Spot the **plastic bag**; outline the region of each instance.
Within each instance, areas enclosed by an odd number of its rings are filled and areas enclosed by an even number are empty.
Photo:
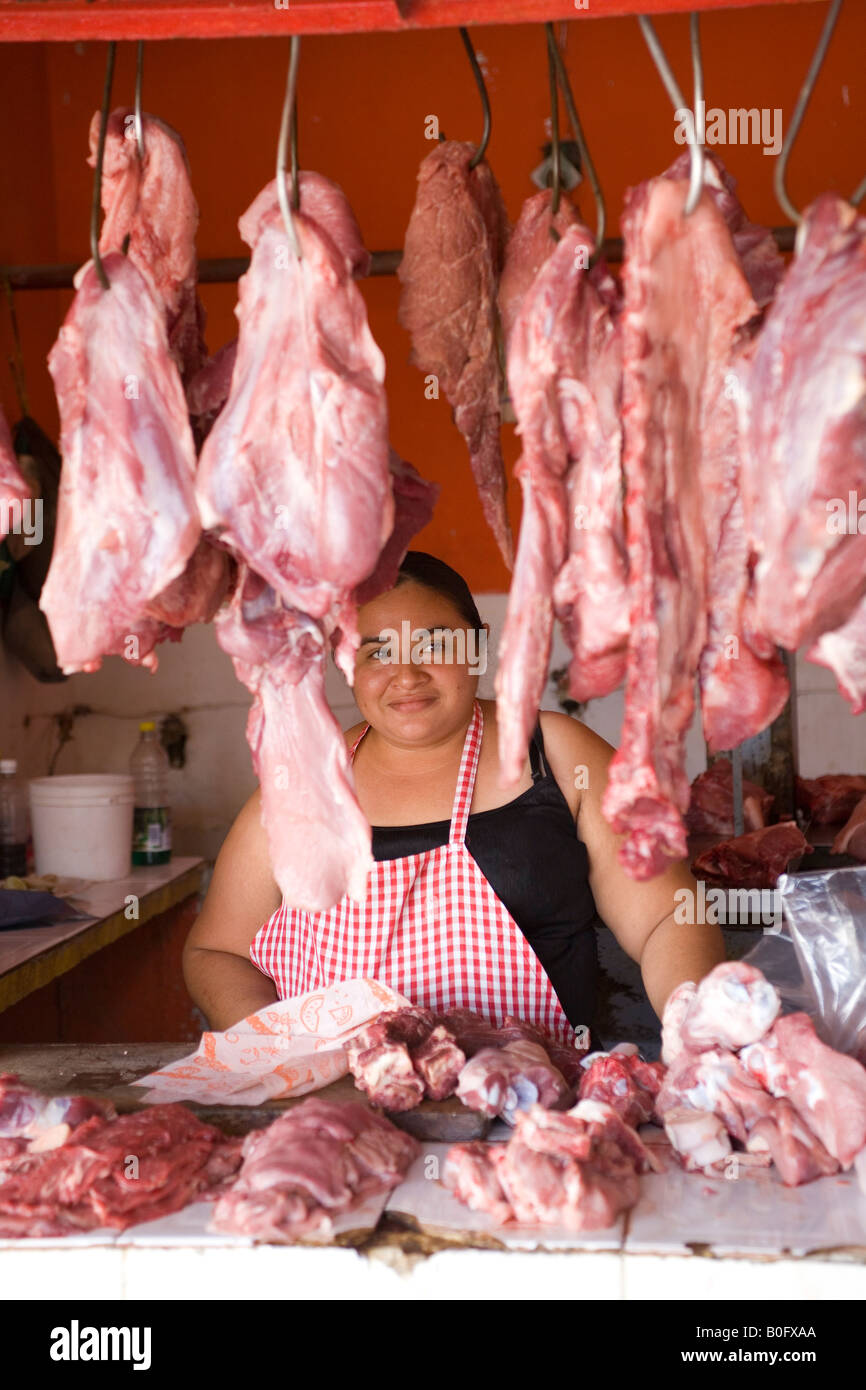
[[[766,935],[744,959],[761,970],[780,992],[785,1013],[801,1009],[810,1015],[821,1038],[834,1049],[856,1057],[866,1065],[866,865],[791,875],[781,875],[777,884],[785,920],[785,929]]]

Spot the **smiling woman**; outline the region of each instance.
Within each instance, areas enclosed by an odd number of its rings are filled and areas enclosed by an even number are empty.
[[[594,1014],[597,971],[594,927],[603,921],[641,968],[649,999],[659,1015],[670,992],[685,979],[698,980],[725,956],[718,927],[680,924],[674,918],[677,890],[696,888],[686,868],[677,864],[649,883],[635,883],[617,864],[618,840],[600,813],[612,747],[565,714],[541,712],[521,779],[507,788],[500,783],[495,705],[476,696],[488,630],[461,575],[432,556],[409,551],[394,588],[361,607],[354,693],[364,721],[347,732],[359,802],[372,827],[374,864],[363,903],[346,897],[328,911],[310,914],[281,901],[270,874],[256,796],[244,807],[219,856],[205,906],[188,942],[184,965],[188,987],[215,1027],[225,1027],[268,1002],[359,975],[380,979],[416,1003],[440,1011],[465,1006],[500,1024],[508,1014],[528,1020],[566,1043]]]

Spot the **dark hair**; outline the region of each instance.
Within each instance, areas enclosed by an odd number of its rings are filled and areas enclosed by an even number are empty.
[[[465,620],[470,628],[480,631],[483,627],[483,622],[466,581],[457,571],[441,560],[425,552],[409,550],[400,567],[395,587],[406,582],[413,581],[449,599]]]

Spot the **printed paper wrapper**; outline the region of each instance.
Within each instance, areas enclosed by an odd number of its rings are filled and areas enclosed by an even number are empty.
[[[343,1044],[378,1014],[407,1006],[410,1001],[376,980],[357,978],[270,1005],[223,1032],[204,1032],[196,1052],[132,1083],[150,1088],[144,1098],[149,1103],[183,1101],[253,1106],[270,1100],[302,1095],[330,1084],[349,1072]]]

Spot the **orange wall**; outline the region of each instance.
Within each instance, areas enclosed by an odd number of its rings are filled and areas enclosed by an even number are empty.
[[[300,166],[318,169],[344,186],[371,249],[399,248],[411,208],[418,164],[430,148],[423,135],[424,117],[435,112],[448,137],[476,138],[480,130],[478,95],[456,30],[423,33],[304,38],[299,93]],[[0,45],[0,262],[23,263],[87,259],[91,176],[85,162],[89,119],[100,101],[106,48],[103,44],[10,45]],[[236,219],[272,174],[288,54],[285,39],[151,43],[146,50],[144,105],[177,128],[185,138],[202,215],[197,249],[202,257],[244,255]],[[633,19],[572,22],[568,27],[567,65],[609,206],[609,234],[614,235],[625,187],[662,170],[679,150],[673,143],[672,111]],[[363,285],[374,334],[386,355],[393,442],[423,473],[444,485],[439,510],[421,543],[459,566],[476,590],[504,590],[509,582],[474,496],[465,451],[445,401],[424,401],[422,375],[407,363],[408,340],[397,322],[398,282],[389,276]],[[779,107],[790,114],[827,8],[822,3],[714,13],[702,18],[707,104],[722,107]],[[827,187],[849,194],[862,176],[866,102],[866,5],[845,6],[791,165],[789,186],[800,205]],[[513,220],[533,188],[528,175],[539,161],[548,107],[546,56],[541,28],[500,26],[473,30],[476,48],[486,59],[494,132],[488,154]],[[67,292],[26,292],[16,296],[33,412],[48,429],[56,429],[56,411],[44,360],[71,297]],[[723,149],[752,218],[774,224],[785,221],[772,196],[773,159],[751,146]],[[234,335],[234,285],[203,288],[211,351]],[[687,21],[679,16],[656,25],[684,85],[688,82]],[[132,104],[135,45],[119,48],[114,104]],[[9,351],[8,317],[0,304],[0,399],[12,419],[17,407],[5,364]],[[518,455],[512,426],[503,431],[509,469]],[[513,520],[519,516],[519,497],[512,495]]]

